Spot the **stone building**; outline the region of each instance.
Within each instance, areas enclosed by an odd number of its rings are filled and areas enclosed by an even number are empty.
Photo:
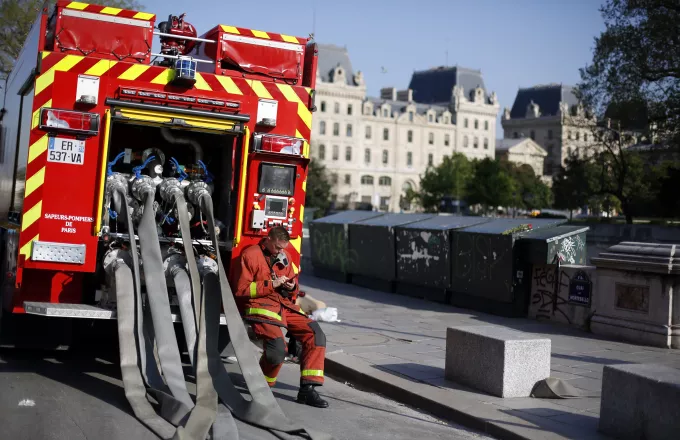
[[[311,153],[314,159],[322,161],[331,175],[333,198],[337,206],[354,208],[363,203],[385,211],[410,210],[403,202],[403,196],[408,189],[418,190],[420,177],[429,165],[436,166],[445,156],[459,151],[471,158],[495,157],[495,122],[499,109],[495,93],[488,93],[484,86],[480,71],[454,67],[442,67],[413,73],[409,89],[382,88],[380,97],[367,97],[363,74],[354,71],[346,48],[330,45],[320,45],[315,102],[318,109],[313,118]]]
[[[529,138],[519,138],[515,139],[498,139],[496,143],[496,158],[506,160],[520,165],[525,164],[531,166],[537,176],[543,176],[545,158],[549,154],[537,143]]]
[[[574,87],[560,84],[549,84],[520,89],[516,96],[512,109],[505,108],[501,122],[504,132],[504,139],[531,138],[547,152],[544,168],[544,174],[549,176],[555,173],[571,154],[588,154],[587,149],[594,145],[593,130],[595,119],[587,113],[574,94]]]

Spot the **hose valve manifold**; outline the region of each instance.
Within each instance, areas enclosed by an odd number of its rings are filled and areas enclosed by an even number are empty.
[[[186,189],[187,200],[193,204],[200,206],[200,201],[205,195],[210,196],[211,192],[209,186],[205,182],[201,181],[193,181]]]
[[[135,198],[140,201],[143,202],[148,194],[155,194],[156,187],[152,178],[143,175],[136,179],[135,180],[132,185],[132,193]]]

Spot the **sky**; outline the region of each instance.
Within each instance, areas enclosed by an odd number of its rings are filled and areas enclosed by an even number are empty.
[[[369,96],[378,96],[382,87],[407,88],[413,71],[444,65],[456,65],[481,70],[487,91],[496,91],[501,108],[511,107],[518,88],[549,83],[578,84],[579,70],[591,61],[594,39],[605,29],[599,10],[603,0],[300,0],[294,1],[272,0],[242,1],[224,0],[137,0],[144,5],[143,10],[157,14],[157,22],[165,20],[169,14],[187,13],[186,19],[197,28],[199,35],[218,24],[222,24],[305,37],[313,32],[318,43],[339,45],[347,47],[354,70],[363,71]],[[499,115],[498,134],[501,129]]]

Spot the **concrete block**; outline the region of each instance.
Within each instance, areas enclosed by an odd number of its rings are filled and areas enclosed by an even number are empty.
[[[492,394],[499,397],[529,397],[534,385],[539,381],[550,376],[551,339],[540,339],[535,336],[503,327],[489,326],[473,326],[451,327],[447,329],[445,372],[446,378]]]
[[[680,438],[680,370],[661,365],[647,364],[625,364],[604,367],[599,428],[604,434],[623,439],[644,439],[648,440],[675,439]]]

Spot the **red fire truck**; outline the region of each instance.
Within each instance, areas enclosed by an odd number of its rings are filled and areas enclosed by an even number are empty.
[[[284,225],[290,233],[293,270],[299,271],[310,135],[318,52],[312,39],[219,24],[202,35],[180,15],[157,24],[155,14],[61,0],[40,13],[7,80],[2,113],[0,148],[0,201],[2,274],[0,318],[3,342],[22,337],[36,337],[35,326],[67,321],[54,318],[118,319],[122,363],[127,362],[123,337],[135,337],[137,349],[135,365],[140,364],[146,389],[154,388],[154,377],[144,365],[143,339],[155,339],[157,347],[168,346],[173,322],[181,322],[186,340],[198,362],[211,348],[210,315],[228,327],[240,365],[258,363],[242,352],[243,323],[234,321],[234,308],[225,274],[244,248],[257,242],[275,225]],[[211,306],[206,277],[218,277],[222,302]],[[179,358],[159,351],[163,376],[177,369],[170,364]],[[191,408],[194,404],[168,380],[164,380],[176,400]],[[160,51],[152,50],[154,35],[160,37]],[[201,346],[201,335],[207,335],[207,346]]]

